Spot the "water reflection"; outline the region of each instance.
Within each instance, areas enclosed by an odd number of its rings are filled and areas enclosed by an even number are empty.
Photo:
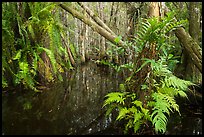
[[[103,113],[101,109],[103,101],[104,96],[109,92],[113,91],[117,91],[118,84],[120,84],[122,78],[120,78],[117,74],[113,73],[113,70],[106,69],[106,71],[101,71],[101,69],[91,62],[87,64],[77,68],[73,72],[65,74],[63,77],[64,81],[61,83],[57,83],[53,85],[50,89],[45,91],[42,93],[35,96],[30,96],[26,95],[22,96],[21,94],[9,95],[3,96],[3,110],[2,115],[3,121],[2,125],[4,134],[87,134],[97,132],[106,128],[111,120],[107,118],[108,119],[103,118],[97,119]],[[30,105],[33,107],[26,109],[22,107],[25,102],[25,97],[27,101],[31,101]],[[97,123],[95,127],[93,127],[93,122]]]
[[[181,116],[177,115],[179,114],[177,113],[172,114],[170,118],[169,117],[169,122],[168,122],[166,135],[202,135],[202,113],[200,112],[202,109],[202,107],[198,106],[194,106],[194,108],[189,109],[188,107],[192,106],[192,105],[187,104],[189,105],[180,105],[180,108]]]
[[[118,91],[119,84],[122,83],[122,78],[121,74],[116,74],[112,69],[98,67],[93,63],[89,62],[88,64],[81,66],[70,72],[63,75],[64,82],[55,84],[48,90],[46,90],[39,94],[28,94],[29,91],[24,91],[25,94],[17,90],[15,94],[2,94],[2,134],[9,135],[7,134],[40,135],[73,135],[82,134],[116,135],[124,133],[119,128],[110,126],[113,121],[111,116],[105,119],[103,110],[101,109],[104,97],[109,92],[114,91]],[[202,118],[199,116],[193,116],[186,113],[186,111],[180,110],[182,117],[177,114],[173,114],[169,120],[166,135],[188,135],[186,134],[195,135],[202,134]],[[186,108],[184,105],[180,108]]]

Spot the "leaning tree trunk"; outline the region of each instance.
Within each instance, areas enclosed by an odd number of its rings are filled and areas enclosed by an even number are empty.
[[[186,52],[191,59],[193,64],[197,67],[197,68],[202,74],[202,50],[201,48],[197,43],[190,35],[191,34],[187,33],[183,27],[180,27],[176,29],[175,32],[176,35],[181,44],[186,51]],[[201,94],[198,92],[192,93],[194,92],[188,92],[190,95],[194,97],[195,96],[198,100],[202,101],[202,94]],[[166,12],[170,11],[168,9],[169,8],[165,7],[167,9],[166,11]]]
[[[200,3],[196,2],[190,2],[189,5],[189,33],[194,40],[198,43],[199,43],[200,27],[200,14],[198,4]],[[184,49],[184,59],[186,63],[186,64],[183,65],[187,67],[185,67],[184,76],[186,80],[189,80],[195,83],[201,83],[201,79],[202,77],[200,72],[196,66],[191,62],[193,62],[186,49]]]
[[[176,35],[179,40],[181,44],[186,50],[187,51],[189,56],[190,56],[192,60],[194,65],[195,65],[202,74],[202,50],[201,48],[191,36],[186,32],[184,28],[180,27],[181,28],[177,28],[175,31]]]
[[[117,36],[112,34],[102,27],[97,24],[97,23],[83,15],[84,14],[81,14],[77,11],[76,11],[72,5],[68,6],[67,6],[63,4],[60,4],[58,5],[62,8],[66,11],[73,15],[73,17],[76,17],[77,18],[89,26],[95,31],[97,32],[104,37],[114,44],[116,44],[116,45],[124,47],[124,43],[121,39],[118,43],[116,41],[115,43],[115,38],[117,38]]]
[[[202,50],[201,48],[195,40],[191,37],[189,33],[187,33],[183,27],[180,27],[176,29],[175,32],[176,35],[181,44],[188,54],[192,60],[192,62],[198,69],[202,74]],[[166,8],[164,15],[166,15],[169,10],[168,7],[165,6],[165,10]]]
[[[112,35],[116,35],[102,20],[104,19],[101,19],[85,5],[81,2],[78,2],[78,3],[89,15],[97,24],[104,28],[112,34]],[[99,2],[100,6],[102,3]]]
[[[85,53],[85,49],[86,43],[85,44],[86,40],[87,35],[86,37],[87,33],[87,25],[84,23],[82,23],[82,29],[80,37],[81,41],[82,41],[81,46],[81,60],[83,64],[86,60]],[[86,13],[87,12],[83,11],[83,14],[86,15]]]

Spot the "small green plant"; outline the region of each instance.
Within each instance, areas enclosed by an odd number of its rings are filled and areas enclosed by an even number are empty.
[[[133,128],[135,133],[136,132],[139,130],[141,123],[142,125],[144,121],[149,120],[150,120],[149,110],[145,109],[142,105],[142,102],[137,100],[136,99],[136,94],[127,92],[114,92],[107,94],[106,97],[107,98],[104,103],[103,107],[109,105],[109,106],[106,112],[106,116],[108,116],[114,108],[118,110],[118,115],[116,119],[117,121],[125,120],[127,121],[124,132],[127,133],[128,131],[128,129]]]

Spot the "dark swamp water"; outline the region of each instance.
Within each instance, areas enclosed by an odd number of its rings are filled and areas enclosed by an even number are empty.
[[[89,134],[94,135],[119,135],[123,133],[121,129],[113,125],[113,115],[106,119],[104,116],[104,112],[102,109],[102,104],[104,100],[104,96],[109,92],[114,91],[118,91],[119,84],[123,82],[123,76],[115,73],[113,70],[97,67],[94,63],[90,62],[77,68],[72,72],[63,76],[64,81],[61,83],[56,83],[49,89],[45,89],[42,93],[34,94],[29,94],[24,90],[25,94],[17,90],[11,94],[8,92],[2,94],[2,135],[43,135],[85,135]],[[192,108],[188,107],[183,104],[180,109],[181,117],[176,113],[171,116],[168,123],[166,135],[202,135],[202,107],[194,106]]]

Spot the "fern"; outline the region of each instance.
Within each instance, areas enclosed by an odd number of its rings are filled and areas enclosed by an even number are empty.
[[[104,101],[104,106],[108,105],[107,110],[108,114],[110,114],[112,110],[116,109],[119,110],[116,120],[120,121],[123,120],[125,121],[125,133],[127,133],[129,129],[133,128],[135,133],[139,131],[141,125],[148,121],[150,121],[154,127],[156,133],[165,133],[168,120],[168,116],[175,111],[176,111],[180,114],[178,105],[175,100],[175,97],[179,96],[188,98],[185,92],[189,86],[194,84],[189,81],[185,81],[174,76],[168,63],[168,61],[174,57],[170,54],[168,55],[167,51],[163,49],[169,46],[168,43],[166,34],[186,23],[186,20],[183,20],[176,22],[174,18],[174,13],[171,12],[165,17],[158,21],[158,18],[150,18],[139,24],[139,31],[137,31],[136,38],[134,39],[134,43],[126,44],[126,46],[135,49],[136,52],[143,50],[144,46],[149,46],[149,43],[153,42],[157,45],[156,49],[160,56],[160,60],[155,60],[143,58],[144,62],[141,66],[136,66],[137,70],[134,70],[136,64],[132,64],[132,68],[133,74],[126,79],[126,83],[134,82],[133,76],[149,63],[151,64],[152,73],[147,73],[149,74],[145,79],[145,83],[141,84],[143,91],[147,91],[151,95],[141,100],[138,100],[137,95],[128,93],[122,96],[116,95],[107,95],[108,98]],[[120,85],[120,90],[123,92],[130,88],[126,87],[123,87],[125,84]],[[121,65],[117,69],[121,68],[126,67],[125,65]],[[112,65],[104,61],[103,63],[111,66]],[[136,90],[131,92],[137,92]],[[143,94],[147,95],[146,92]],[[147,90],[151,89],[151,91]]]
[[[52,51],[46,48],[40,47],[37,49],[41,51],[44,50],[50,59],[51,63],[52,64],[54,73],[58,72],[57,71],[56,66],[56,61],[54,55]]]
[[[177,77],[172,75],[173,76],[168,77],[167,76],[164,80],[167,87],[171,87],[171,86],[177,89],[182,90],[184,91],[188,89],[188,86],[193,85],[195,85],[193,83],[189,81],[183,80]]]
[[[107,94],[105,97],[107,98],[104,103],[103,107],[111,103],[117,102],[115,103],[123,104],[124,106],[124,99],[125,101],[124,95],[128,93],[125,92],[121,93],[122,92],[114,92]]]
[[[179,106],[176,103],[173,97],[169,96],[166,94],[157,93],[153,93],[152,96],[155,101],[153,111],[151,115],[152,122],[155,127],[155,130],[158,134],[158,131],[162,133],[164,133],[166,131],[166,127],[168,119],[167,118],[165,114],[166,114],[170,115],[170,111],[174,112],[173,111],[172,109],[173,109],[179,113],[180,114],[179,110]]]
[[[176,96],[177,94],[177,92],[175,92],[175,89],[170,87],[170,88],[165,86],[163,87],[161,87],[157,89],[158,92],[164,94],[166,94],[172,97]]]
[[[34,58],[32,64],[32,68],[31,73],[33,73],[34,77],[36,75],[37,67],[37,62],[40,57],[39,58],[39,54],[38,56],[37,53],[33,51],[32,53],[33,53]]]
[[[119,110],[119,114],[116,119],[116,120],[120,120],[124,118],[127,114],[127,113],[131,112],[125,107]]]
[[[108,117],[114,109],[115,109],[119,106],[118,105],[113,103],[110,105],[109,106],[106,110],[105,116]]]
[[[139,130],[143,120],[150,120],[149,110],[144,108],[142,102],[138,100],[136,100],[136,95],[135,93],[123,92],[113,92],[106,95],[106,99],[104,102],[103,107],[106,106],[108,106],[106,112],[106,116],[108,116],[111,112],[112,111],[116,109],[119,111],[116,119],[117,121],[121,121],[123,119],[128,122],[125,124],[125,128],[124,130],[125,134],[127,133],[129,129],[133,128],[135,133]],[[131,101],[129,106],[126,104],[127,100]]]
[[[158,49],[162,46],[164,45],[166,37],[165,34],[166,34],[171,31],[172,31],[178,27],[182,26],[183,25],[188,21],[184,20],[178,21],[176,22],[174,19],[174,13],[170,12],[167,17],[163,17],[159,23],[157,17],[155,17],[148,19],[143,19],[142,18],[143,22],[139,24],[139,29],[136,35],[137,37],[133,40],[135,40],[136,45],[139,45],[139,52],[141,51],[146,44],[146,43],[150,42],[156,42],[158,46]]]

